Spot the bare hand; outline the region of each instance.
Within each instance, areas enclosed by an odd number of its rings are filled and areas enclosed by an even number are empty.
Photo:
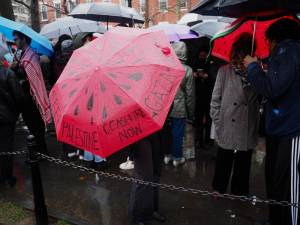
[[[18,62],[16,61],[15,61],[9,66],[13,69],[16,68],[18,66]]]
[[[206,73],[199,73],[199,77],[204,78],[202,79],[207,79],[208,78],[208,74]]]
[[[252,57],[248,55],[247,55],[244,60],[244,66],[247,68],[249,65],[250,64],[254,62],[258,62],[258,58],[256,57]]]

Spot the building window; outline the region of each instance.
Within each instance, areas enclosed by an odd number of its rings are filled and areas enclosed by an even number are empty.
[[[187,0],[180,0],[180,9],[186,9],[187,7]]]
[[[76,6],[76,2],[72,1],[68,1],[68,9],[70,13]]]
[[[168,6],[167,1],[168,0],[159,0],[159,10],[162,11],[167,11],[167,6],[168,8],[167,4]]]
[[[42,21],[44,21],[48,20],[48,7],[44,5],[42,5],[41,8],[41,17]]]
[[[146,8],[146,2],[145,1],[147,0],[140,0],[140,10],[141,12],[145,12]]]
[[[59,3],[55,3],[54,5],[55,9],[55,12],[56,18],[60,18],[61,16],[61,4]]]
[[[111,0],[103,0],[103,2],[107,3],[111,3]]]
[[[129,0],[120,0],[120,4],[123,6],[128,7],[129,6],[128,1]]]

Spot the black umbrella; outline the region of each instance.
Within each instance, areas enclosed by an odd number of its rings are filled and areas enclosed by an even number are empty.
[[[300,12],[300,0],[203,0],[191,10],[191,13],[197,13],[203,15],[225,16],[230,17],[240,17],[246,15],[252,14],[269,13],[276,13],[276,12],[280,13],[285,11],[297,13]]]
[[[126,23],[144,23],[144,18],[140,15],[137,13],[135,9],[122,6],[117,4],[109,3],[83,3],[74,8],[73,10],[69,15],[73,17],[78,18],[90,20],[107,22]]]

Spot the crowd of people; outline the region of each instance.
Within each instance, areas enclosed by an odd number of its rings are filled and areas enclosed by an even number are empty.
[[[120,165],[120,169],[134,169],[134,177],[151,182],[160,182],[162,163],[178,167],[184,164],[186,160],[195,158],[195,150],[206,149],[215,144],[218,148],[214,176],[212,180],[212,188],[217,193],[227,193],[229,184],[231,188],[230,193],[237,195],[250,195],[249,183],[252,155],[258,142],[260,123],[262,119],[261,109],[263,108],[265,121],[266,147],[266,189],[268,198],[295,203],[299,202],[300,111],[300,24],[290,19],[280,19],[268,28],[266,35],[270,48],[270,58],[262,60],[252,56],[256,47],[252,34],[246,33],[241,34],[231,47],[230,63],[220,62],[216,59],[208,59],[209,51],[209,39],[196,40],[201,44],[196,48],[193,41],[171,43],[186,72],[178,90],[164,126],[161,130],[129,146],[128,161]],[[51,131],[51,110],[48,93],[62,73],[74,50],[83,46],[96,38],[90,33],[80,33],[73,37],[62,35],[54,46],[55,53],[52,59],[35,54],[30,46],[31,38],[15,30],[14,39],[16,47],[13,58],[10,62],[6,56],[10,48],[1,43],[0,55],[0,148],[2,152],[13,151],[14,135],[17,120],[22,117],[30,133],[34,135],[40,152],[47,155],[51,154],[46,144],[45,137],[46,130]],[[133,225],[143,225],[153,219],[163,223],[166,219],[159,213],[159,188],[133,183],[129,206],[129,216]],[[299,225],[298,207],[284,207],[275,205],[270,207],[270,225]],[[77,157],[85,161],[88,165],[100,170],[104,169],[106,160],[81,149],[77,149],[64,143],[63,148],[68,158]],[[0,183],[14,187],[17,181],[13,174],[13,156],[0,157]],[[190,149],[188,155],[185,148]]]

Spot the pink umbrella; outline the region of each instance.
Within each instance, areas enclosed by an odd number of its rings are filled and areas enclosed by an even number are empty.
[[[164,123],[177,90],[184,75],[185,71],[172,49],[167,38],[163,32],[149,32],[149,31],[118,27],[108,32],[101,37],[74,52],[70,60],[58,81],[51,92],[50,96],[58,139],[61,141],[91,152],[102,157],[106,157],[123,148],[161,129]]]

